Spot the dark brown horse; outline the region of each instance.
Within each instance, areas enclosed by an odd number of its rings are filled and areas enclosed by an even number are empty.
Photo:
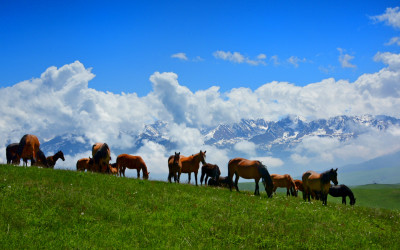
[[[82,158],[77,161],[76,165],[77,171],[86,171],[84,170],[90,171],[94,171],[92,170],[93,164],[93,159],[89,157],[90,158]]]
[[[96,172],[106,173],[110,170],[108,170],[109,166],[109,162],[111,159],[111,155],[110,150],[107,144],[105,143],[95,143],[92,147],[92,156],[94,161],[93,170]]]
[[[296,196],[297,198],[296,186],[293,179],[292,178],[289,174],[282,175],[276,174],[271,174],[271,176],[274,186],[274,194],[276,191],[277,187],[287,188],[287,196],[291,196],[289,195]]]
[[[142,157],[138,156],[134,156],[127,154],[120,154],[117,158],[116,162],[119,171],[119,175],[121,176],[121,172],[125,178],[125,170],[126,168],[131,169],[136,169],[137,171],[137,178],[140,178],[140,170],[142,170],[142,174],[144,179],[148,179],[149,177],[149,173],[146,165]]]
[[[208,181],[208,186],[212,186],[221,187],[229,188],[230,187],[229,182],[229,176],[223,177],[219,176],[219,178],[218,179],[212,178],[211,177]]]
[[[39,150],[36,154],[37,159],[36,162],[35,162],[30,165],[35,166],[40,166],[45,168],[49,168],[49,166],[47,160],[47,159],[44,153],[39,149]]]
[[[14,156],[13,160],[17,161],[22,158],[26,166],[27,166],[27,161],[31,159],[31,165],[34,165],[37,159],[37,153],[40,149],[40,144],[38,139],[35,135],[27,134],[22,137],[18,146],[17,152]]]
[[[169,171],[168,180],[171,184],[171,178],[174,177],[174,182],[180,182],[180,177],[182,169],[182,165],[180,159],[180,152],[175,152],[175,154],[170,156],[168,160],[168,165]]]
[[[58,159],[63,159],[61,160],[65,161],[64,155],[62,151],[58,151],[57,153],[52,156],[48,156],[47,159],[46,157],[48,165],[50,168],[54,168],[55,165]]]
[[[343,185],[339,185],[331,186],[329,189],[329,194],[334,197],[342,197],[342,204],[346,204],[346,197],[349,196],[350,201],[350,205],[354,205],[356,201],[356,198],[355,198],[353,193],[350,188],[345,185],[341,184]]]
[[[249,160],[242,158],[234,158],[229,161],[228,166],[228,173],[230,185],[230,189],[232,192],[232,186],[233,180],[232,182],[233,175],[236,175],[234,186],[239,193],[238,184],[239,177],[247,179],[254,179],[256,184],[254,195],[260,195],[259,190],[259,180],[262,179],[267,194],[271,199],[272,195],[274,186],[270,175],[266,167],[259,161]]]
[[[11,164],[18,165],[20,164],[20,158],[15,158],[16,155],[18,150],[19,144],[20,143],[11,143],[13,144],[9,144],[6,148],[6,154],[7,164]]]
[[[202,183],[205,175],[205,185],[207,184],[207,180],[210,176],[210,178],[215,178],[213,179],[218,180],[220,175],[221,175],[221,172],[218,166],[218,165],[207,163],[205,165],[204,163],[201,169],[201,175],[200,182],[202,186]]]
[[[303,198],[305,201],[308,197],[308,201],[310,201],[310,198],[311,192],[316,192],[314,193],[319,194],[324,206],[325,205],[327,204],[327,196],[329,192],[330,185],[330,181],[331,181],[336,185],[338,184],[337,177],[337,170],[331,169],[320,174],[313,171],[309,171],[305,172],[302,176],[303,186],[304,187]]]
[[[206,164],[205,160],[206,156],[206,151],[202,152],[200,149],[200,152],[196,154],[187,157],[180,155],[180,160],[182,165],[182,169],[181,173],[188,173],[188,183],[190,183],[191,177],[191,173],[193,172],[195,176],[195,182],[197,187],[197,177],[200,161],[201,163]]]

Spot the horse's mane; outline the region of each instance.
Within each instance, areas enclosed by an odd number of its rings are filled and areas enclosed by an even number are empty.
[[[266,182],[269,186],[272,182],[272,180],[270,175],[268,171],[266,166],[264,165],[259,161],[258,160],[259,165],[258,169],[264,182]]]
[[[321,174],[321,180],[323,184],[329,183],[330,181],[330,176],[332,169],[330,170],[328,170],[322,173]]]
[[[21,155],[26,144],[26,139],[28,135],[29,134],[25,134],[21,139],[17,150],[17,155],[20,156],[21,156]]]

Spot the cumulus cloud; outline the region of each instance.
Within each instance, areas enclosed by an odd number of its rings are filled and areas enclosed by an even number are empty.
[[[378,52],[374,57],[375,61],[386,65],[378,72],[362,75],[354,81],[327,79],[301,87],[291,83],[273,81],[262,85],[254,90],[245,87],[232,89],[226,92],[221,92],[218,86],[194,92],[179,83],[177,74],[170,72],[161,73],[156,72],[149,77],[154,89],[144,97],[138,97],[136,93],[116,93],[98,91],[88,86],[88,82],[95,76],[90,68],[86,68],[79,61],[60,67],[49,67],[40,77],[18,83],[13,86],[0,89],[0,99],[4,108],[0,109],[0,160],[5,161],[5,146],[10,143],[19,141],[23,134],[30,133],[37,135],[42,143],[46,140],[68,133],[83,135],[91,142],[107,142],[111,148],[130,148],[135,144],[134,137],[141,132],[146,124],[150,124],[157,120],[168,121],[171,125],[167,132],[182,154],[192,154],[207,148],[208,159],[226,165],[229,152],[213,148],[208,149],[204,144],[204,140],[201,136],[200,129],[224,123],[238,122],[242,119],[255,119],[262,118],[275,121],[288,114],[296,114],[310,119],[327,118],[339,115],[358,115],[362,114],[399,116],[398,109],[400,102],[400,54]],[[340,150],[341,142],[309,138],[293,153],[292,160],[304,162],[321,159],[328,161],[337,157],[346,159],[348,150]],[[160,152],[160,162],[148,163],[154,165],[161,164],[171,152],[167,152],[158,144],[147,142],[137,152],[149,155],[153,152]],[[367,145],[365,149],[359,147],[360,157],[368,157],[384,151],[374,147],[378,142],[368,143],[361,138],[348,146],[357,148],[356,143]],[[252,143],[243,142],[235,146],[235,150],[256,157]],[[384,139],[389,145],[393,142],[388,134]],[[276,160],[272,165],[280,166],[279,158],[272,158]],[[325,149],[325,154],[319,154],[316,150]],[[216,159],[213,154],[218,154],[223,160]],[[383,150],[389,150],[389,146],[382,145]],[[312,143],[320,145],[316,148],[312,148]],[[69,166],[74,166],[75,162],[69,162]],[[166,171],[160,168],[156,172]]]
[[[379,15],[370,17],[373,20],[377,22],[383,22],[387,25],[391,26],[395,28],[400,28],[400,7],[390,8],[391,7],[387,8],[384,14]]]
[[[245,153],[246,155],[253,156],[256,154],[256,149],[257,145],[252,142],[246,141],[240,141],[234,145],[234,149],[239,152],[244,153]]]
[[[186,53],[181,53],[183,52],[179,53],[178,53],[171,55],[171,58],[175,58],[180,59],[185,61],[189,60],[188,59],[186,55]]]
[[[338,59],[341,64],[342,68],[356,68],[356,65],[355,65],[349,62],[354,59],[354,56],[352,56],[348,54],[346,54],[344,49],[340,48],[338,48],[336,49],[340,52],[339,59]]]

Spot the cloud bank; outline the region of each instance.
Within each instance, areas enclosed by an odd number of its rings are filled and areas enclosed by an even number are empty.
[[[208,161],[217,162],[224,166],[229,158],[229,152],[204,145],[204,140],[201,136],[200,129],[220,124],[237,122],[241,119],[257,119],[278,120],[288,114],[300,115],[309,119],[327,118],[340,115],[356,115],[367,114],[399,117],[398,108],[400,104],[400,54],[378,52],[373,59],[385,65],[380,71],[370,74],[363,74],[354,82],[343,80],[327,79],[301,87],[291,83],[276,81],[264,84],[254,90],[245,87],[232,89],[226,92],[221,92],[218,86],[194,92],[179,83],[177,74],[171,72],[155,73],[149,77],[153,90],[144,97],[138,97],[136,93],[115,93],[98,91],[89,87],[89,82],[96,76],[79,61],[58,68],[50,66],[40,77],[18,83],[10,87],[0,89],[0,99],[3,107],[0,111],[0,161],[5,162],[5,147],[10,143],[19,141],[23,134],[29,133],[37,135],[42,142],[64,133],[73,133],[86,136],[91,142],[104,141],[112,147],[123,149],[131,147],[135,143],[133,137],[141,132],[145,125],[160,120],[173,124],[168,132],[170,138],[176,138],[177,151],[187,155],[195,153],[201,149],[209,149]],[[347,154],[348,150],[341,149],[339,141],[312,141],[316,138],[309,138],[292,155],[292,160],[307,162],[316,160],[310,153],[316,155],[324,150],[334,152],[321,157],[328,161],[340,157],[344,159],[352,156]],[[164,173],[166,158],[174,152],[167,152],[163,146],[152,142],[147,142],[136,152],[128,152],[145,155],[152,166],[165,165],[155,168],[155,172]],[[250,143],[244,142],[235,146],[237,151],[256,157],[254,146]],[[347,147],[354,149],[366,142],[360,139]],[[372,147],[367,146],[360,157],[369,157]],[[271,157],[268,164],[283,165],[278,159]],[[314,149],[306,146],[316,143],[326,146]],[[246,60],[237,55],[231,54],[232,60]],[[259,56],[259,60],[265,60],[265,56]],[[157,152],[158,157],[149,158]],[[72,162],[63,164],[76,165]]]

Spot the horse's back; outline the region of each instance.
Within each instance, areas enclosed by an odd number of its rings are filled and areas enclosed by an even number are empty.
[[[228,169],[230,173],[231,176],[235,173],[236,173],[241,177],[247,179],[249,179],[260,178],[261,176],[259,169],[262,164],[258,161],[254,160],[249,160],[242,158],[235,158],[231,160],[230,160],[228,164]]]
[[[139,168],[146,167],[146,165],[144,161],[141,156],[137,156],[126,154],[121,154],[119,155],[118,156],[116,161],[117,165],[117,166],[121,167],[123,164],[123,166],[131,169],[132,168]]]

